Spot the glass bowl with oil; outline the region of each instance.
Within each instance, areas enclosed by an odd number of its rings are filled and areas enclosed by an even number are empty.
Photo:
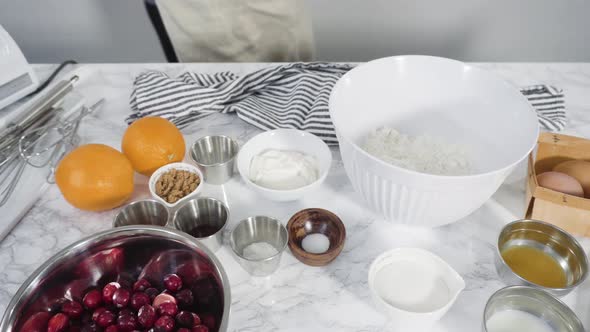
[[[540,288],[556,296],[565,296],[585,280],[588,273],[588,259],[582,247],[575,238],[563,230],[549,223],[533,220],[525,219],[515,221],[508,224],[502,229],[498,238],[496,260],[495,265],[499,276],[507,285],[524,285]]]

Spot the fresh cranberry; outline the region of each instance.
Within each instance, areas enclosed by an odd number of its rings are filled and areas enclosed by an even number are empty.
[[[130,303],[131,307],[135,310],[137,310],[143,306],[143,305],[150,304],[151,302],[149,295],[139,292],[135,292],[131,297]]]
[[[154,298],[152,305],[156,308],[157,308],[163,303],[171,302],[172,303],[176,304],[176,298],[173,296],[169,294],[165,293],[161,293]]]
[[[177,329],[177,332],[191,332],[191,330],[187,328],[181,328]]]
[[[95,289],[90,291],[84,296],[83,301],[84,306],[88,309],[91,310],[98,308],[102,303],[102,296],[101,292]]]
[[[173,318],[169,316],[160,316],[162,317],[158,318],[154,324],[155,329],[157,330],[161,329],[164,331],[169,332],[173,330],[174,328],[175,323]]]
[[[151,287],[151,288],[146,289],[144,293],[148,295],[149,296],[151,301],[153,301],[156,296],[161,292],[156,289],[156,288]]]
[[[77,325],[70,325],[70,327],[66,330],[69,332],[79,332],[81,331],[81,327]]]
[[[151,287],[151,284],[145,279],[139,279],[139,280],[135,282],[133,286],[133,290],[137,292],[143,292],[147,289]]]
[[[194,320],[193,314],[191,312],[185,311],[180,311],[176,316],[176,321],[178,325],[186,327],[192,327],[195,325]]]
[[[48,323],[50,319],[50,314],[47,312],[38,312],[29,317],[21,329],[21,332],[46,332]]]
[[[112,299],[115,292],[115,291],[121,287],[119,283],[115,282],[111,282],[109,283],[103,287],[102,291],[102,295],[104,303],[108,304],[112,304]]]
[[[192,305],[194,301],[194,299],[192,291],[188,289],[183,289],[178,292],[177,292],[175,296],[180,307],[188,307]]]
[[[165,276],[163,280],[165,287],[169,290],[173,292],[175,292],[179,291],[182,287],[182,280],[178,275],[174,274],[169,274]]]
[[[118,329],[116,325],[111,325],[107,327],[104,331],[105,332],[118,332]]]
[[[49,320],[47,327],[47,332],[61,332],[66,330],[69,324],[69,320],[68,316],[62,313],[59,313],[55,315]]]
[[[132,331],[136,328],[137,324],[136,318],[133,316],[129,316],[125,315],[127,316],[119,316],[117,320],[117,327],[119,331],[128,332]]]
[[[81,316],[83,311],[83,308],[81,304],[75,301],[68,301],[62,305],[62,307],[61,311],[65,314],[69,316],[71,318],[77,318]]]
[[[198,325],[192,328],[192,332],[208,332],[209,330],[207,326],[203,325]]]
[[[106,310],[104,312],[100,313],[96,321],[97,324],[102,327],[107,327],[115,323],[116,315],[110,311]]]
[[[158,311],[160,315],[166,315],[174,317],[178,312],[178,308],[176,304],[171,302],[164,302],[158,307]]]
[[[92,321],[97,322],[99,315],[106,311],[106,308],[102,307],[95,309],[93,313],[92,314]]]
[[[156,320],[157,317],[155,308],[150,305],[144,305],[139,309],[138,314],[138,320],[141,325],[145,328],[151,328]]]
[[[196,326],[201,324],[201,320],[199,316],[195,313],[190,313],[192,314],[194,323],[193,326]]]
[[[113,304],[118,308],[122,308],[126,307],[130,300],[130,292],[125,289],[121,288],[116,290],[113,296]]]

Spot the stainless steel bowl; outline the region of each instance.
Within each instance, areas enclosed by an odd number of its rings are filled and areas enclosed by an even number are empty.
[[[233,229],[230,239],[230,244],[236,258],[239,263],[246,271],[255,276],[266,276],[271,274],[276,271],[279,266],[282,253],[287,245],[288,239],[288,233],[285,227],[276,219],[264,216],[255,216],[243,220]],[[265,242],[271,245],[276,249],[277,253],[271,256],[258,259],[249,258],[244,256],[244,249],[251,244],[258,242]]]
[[[140,200],[129,204],[122,208],[113,221],[113,227],[118,227],[132,225],[147,225],[164,226],[167,224],[169,217],[168,209],[161,203],[155,200]]]
[[[203,173],[205,182],[212,184],[223,184],[233,176],[234,170],[235,157],[238,153],[239,147],[236,141],[229,137],[220,135],[218,136],[206,136],[199,139],[193,144],[190,150],[190,156],[197,166]]]
[[[86,290],[92,287],[99,287],[115,278],[121,283],[127,278],[147,278],[155,284],[161,281],[164,275],[171,273],[180,274],[185,281],[189,280],[196,299],[207,301],[207,308],[215,320],[218,331],[227,331],[231,298],[229,281],[221,264],[210,250],[194,239],[181,232],[168,228],[156,226],[125,226],[104,231],[81,240],[65,248],[49,259],[26,280],[11,300],[0,324],[0,331],[6,332],[19,331],[26,320],[36,313],[47,310],[55,299],[67,297],[79,300]]]
[[[499,290],[490,297],[484,310],[483,321],[483,332],[488,332],[487,322],[495,314],[505,310],[517,310],[526,312],[535,316],[543,320],[556,331],[563,332],[585,332],[583,325],[573,311],[562,302],[547,292],[542,290],[526,286],[511,286]]]
[[[533,286],[544,290],[556,296],[562,296],[567,294],[579,285],[586,279],[588,272],[588,259],[583,249],[576,239],[561,229],[551,224],[540,221],[524,219],[512,222],[506,225],[500,233],[498,239],[495,264],[497,272],[501,279],[509,285],[520,285]],[[528,246],[540,249],[554,258],[564,270],[567,280],[567,287],[563,288],[550,288],[535,284],[523,278],[517,274],[510,268],[501,255],[502,251],[515,246]]]
[[[177,210],[174,216],[173,223],[174,228],[189,234],[197,239],[211,250],[216,251],[223,245],[223,232],[229,218],[229,211],[226,205],[220,201],[216,199],[208,197],[202,197],[187,201]]]

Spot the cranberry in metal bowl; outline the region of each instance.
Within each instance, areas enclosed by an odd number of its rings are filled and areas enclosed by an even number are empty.
[[[8,306],[0,325],[0,331],[12,332],[47,331],[116,331],[185,329],[192,331],[206,330],[226,332],[229,315],[230,297],[229,284],[224,270],[211,251],[186,234],[171,229],[155,226],[128,226],[105,231],[79,241],[58,253],[37,269],[18,291]]]

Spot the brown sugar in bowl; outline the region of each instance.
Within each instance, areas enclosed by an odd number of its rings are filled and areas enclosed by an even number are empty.
[[[345,243],[346,233],[345,227],[340,218],[333,213],[327,210],[318,208],[308,208],[295,213],[288,222],[287,227],[289,235],[288,245],[292,253],[298,260],[307,265],[314,266],[323,266],[328,264],[334,260],[341,252]],[[319,254],[310,253],[305,251],[302,247],[302,240],[308,235],[318,233],[327,236],[330,242],[329,248],[326,252]]]

